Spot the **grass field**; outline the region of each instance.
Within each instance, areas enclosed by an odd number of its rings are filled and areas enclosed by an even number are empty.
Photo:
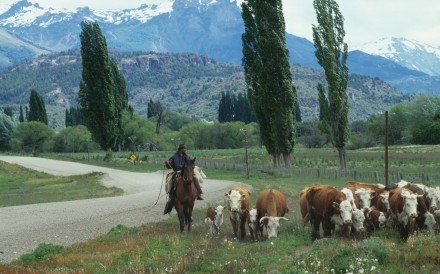
[[[426,231],[419,231],[405,243],[400,240],[397,231],[386,229],[368,236],[362,235],[348,239],[338,236],[313,242],[310,238],[311,230],[309,226],[303,226],[298,209],[298,195],[303,188],[315,182],[340,186],[346,181],[345,177],[328,176],[302,175],[264,170],[252,170],[247,180],[242,170],[223,170],[221,165],[203,168],[209,178],[215,178],[239,181],[253,185],[252,204],[261,190],[269,188],[280,189],[287,197],[291,210],[286,216],[289,220],[281,223],[278,239],[263,239],[259,242],[251,242],[249,235],[243,240],[237,240],[232,237],[232,229],[226,213],[223,226],[219,235],[210,235],[204,221],[205,209],[194,212],[193,231],[180,234],[176,214],[159,223],[146,224],[140,227],[130,227],[118,226],[99,238],[65,248],[45,243],[33,252],[8,265],[0,265],[0,273],[269,273],[440,273],[440,236],[430,234]],[[440,148],[436,147],[394,147],[389,161],[394,171],[400,166],[402,174],[410,170],[426,174],[431,178],[439,171]],[[161,161],[169,156],[171,152],[156,152],[148,154],[148,159],[135,165],[130,162],[122,160],[115,152],[114,161],[103,162],[101,156],[91,158],[86,155],[62,155],[81,162],[116,167],[134,171],[155,171],[162,168]],[[304,168],[307,164],[312,168],[320,168],[326,163],[328,169],[337,169],[337,154],[330,150],[298,150],[295,159],[295,168]],[[350,151],[347,158],[350,164],[369,171],[382,170],[381,159],[382,152],[380,148],[360,151]],[[198,158],[229,163],[236,161],[243,161],[243,150],[229,151],[195,151],[191,153]],[[250,150],[250,161],[270,163],[271,158],[266,155],[260,149]],[[440,185],[432,179],[428,181],[433,185]],[[19,174],[30,172],[20,169]]]

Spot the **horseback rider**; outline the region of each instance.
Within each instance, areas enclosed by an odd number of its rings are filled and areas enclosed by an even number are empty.
[[[186,153],[187,149],[185,144],[180,144],[176,152],[169,160],[165,162],[166,166],[170,169],[168,173],[166,178],[165,189],[169,197],[165,207],[164,214],[170,213],[174,205],[175,197],[175,182],[176,176],[180,174],[183,168],[185,162],[190,160],[189,156]],[[201,196],[202,192],[198,179],[194,175],[194,184],[196,188],[197,192],[197,200],[204,200]]]

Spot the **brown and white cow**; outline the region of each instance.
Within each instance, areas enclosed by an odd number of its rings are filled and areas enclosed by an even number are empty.
[[[307,203],[307,212],[310,216],[310,220],[312,225],[312,239],[320,238],[319,230],[322,221],[323,233],[324,237],[330,237],[334,224],[332,224],[331,217],[335,218],[334,215],[338,215],[341,217],[343,225],[351,226],[352,222],[352,207],[349,201],[346,200],[344,193],[333,187],[327,185],[315,184],[305,191]]]
[[[376,197],[385,190],[385,186],[380,184],[376,184],[366,183],[354,181],[350,181],[345,184],[345,188],[346,187],[352,190],[358,198],[359,199],[359,203],[358,208],[359,208],[365,211],[368,211]]]
[[[365,228],[364,229],[365,216],[364,212],[361,210],[357,208],[359,204],[357,195],[353,194],[352,190],[349,189],[345,187],[340,191],[345,195],[347,201],[351,203],[352,209],[352,215],[353,213],[352,219],[353,223],[351,228],[356,232],[364,232]],[[334,222],[337,227],[334,231],[340,230],[344,225],[342,221],[342,219],[339,215],[339,217],[332,217],[332,221]],[[347,235],[350,236],[351,229],[350,231],[350,229],[346,231]]]
[[[247,222],[252,240],[256,241],[257,240],[259,239],[259,229],[260,225],[258,221],[257,213],[257,209],[255,207],[247,212]]]
[[[400,188],[408,189],[414,193],[418,195],[417,200],[417,209],[416,228],[419,229],[426,227],[429,231],[433,231],[436,223],[434,215],[430,211],[429,213],[428,207],[425,200],[427,187],[421,184],[415,184],[402,180],[396,185]]]
[[[250,208],[250,191],[242,187],[237,187],[224,194],[228,200],[228,205],[229,215],[233,231],[235,237],[240,237],[241,239],[245,238],[246,232],[245,228],[246,220],[246,213]]]
[[[366,213],[367,215],[366,222],[365,226],[368,233],[372,233],[377,230],[382,229],[386,226],[386,221],[387,221],[386,217],[384,213],[374,208],[372,208]]]
[[[260,193],[256,201],[257,215],[261,225],[263,223],[267,230],[268,238],[277,237],[278,229],[280,224],[279,223],[280,220],[289,220],[283,216],[290,211],[287,205],[287,200],[284,194],[278,190],[272,189],[268,189],[270,190],[265,190]],[[262,232],[262,227],[260,227],[260,232]]]
[[[390,210],[391,214],[390,218],[393,218],[399,229],[401,237],[405,242],[414,231],[415,227],[415,221],[417,217],[417,207],[418,203],[417,200],[419,195],[415,194],[411,191],[405,188],[396,188],[391,190],[389,196]]]
[[[208,224],[211,233],[214,233],[214,229],[218,234],[220,232],[220,228],[223,223],[223,211],[224,207],[220,205],[219,204],[216,208],[210,207],[207,210],[206,218],[205,219],[205,223]]]

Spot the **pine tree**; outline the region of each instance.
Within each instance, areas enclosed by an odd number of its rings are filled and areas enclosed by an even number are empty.
[[[118,72],[115,62],[109,58],[106,41],[97,22],[87,22],[83,21],[81,24],[82,31],[80,35],[81,45],[81,54],[83,65],[82,78],[78,95],[78,99],[84,119],[84,123],[92,134],[94,140],[99,143],[102,149],[113,149],[121,142],[122,130],[121,122],[123,109],[127,108],[128,102],[123,76]]]
[[[262,0],[250,0],[242,3],[242,16],[245,27],[245,32],[242,36],[243,50],[243,64],[247,86],[248,99],[259,124],[261,139],[267,150],[273,157],[274,167],[280,167],[280,156],[283,155],[285,166],[290,167],[290,156],[294,148],[295,127],[294,122],[295,112],[296,90],[293,85],[285,39],[285,22],[283,17],[281,0],[266,1]]]
[[[346,169],[345,146],[348,133],[348,98],[347,94],[348,76],[348,68],[346,64],[347,58],[347,45],[344,41],[345,33],[343,23],[344,19],[339,10],[337,2],[333,0],[314,0],[313,4],[316,12],[318,25],[312,27],[315,50],[315,55],[320,66],[324,68],[327,85],[327,89],[321,84],[317,85],[321,124],[320,128],[322,132],[328,135],[331,142],[337,148],[339,156],[341,169]]]
[[[48,119],[46,110],[43,98],[42,98],[36,90],[32,89],[31,91],[29,103],[29,114],[28,121],[36,121],[44,123],[44,124],[48,125]]]

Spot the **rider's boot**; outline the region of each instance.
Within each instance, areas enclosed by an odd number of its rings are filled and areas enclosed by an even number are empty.
[[[172,190],[169,194],[169,198],[165,206],[164,213],[162,214],[167,214],[171,212],[175,204],[175,196]]]

